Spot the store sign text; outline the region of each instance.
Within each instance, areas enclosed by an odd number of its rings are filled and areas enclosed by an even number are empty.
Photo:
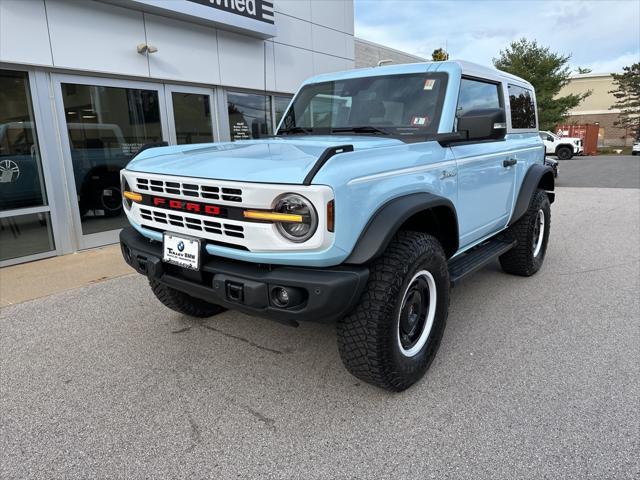
[[[274,24],[273,3],[262,0],[188,0],[188,1],[218,9],[231,13],[239,15],[267,23]]]

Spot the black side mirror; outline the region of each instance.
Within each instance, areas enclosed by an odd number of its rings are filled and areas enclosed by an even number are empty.
[[[500,108],[491,108],[489,109],[482,109],[472,110],[467,112],[458,118],[457,130],[460,132],[467,132],[467,141],[488,140],[499,140],[504,138],[506,134],[506,115],[504,109]]]

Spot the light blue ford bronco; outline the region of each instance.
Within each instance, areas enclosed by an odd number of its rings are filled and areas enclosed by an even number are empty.
[[[402,391],[421,378],[433,360],[442,337],[448,313],[450,287],[465,276],[497,258],[505,272],[528,277],[538,271],[544,260],[550,229],[550,204],[554,199],[554,175],[544,163],[544,147],[538,133],[535,92],[531,85],[518,77],[470,63],[451,61],[372,68],[317,76],[306,81],[293,99],[274,137],[256,140],[154,148],[139,153],[121,173],[123,204],[131,226],[121,232],[122,255],[131,266],[148,277],[153,293],[165,306],[187,315],[204,318],[232,309],[297,325],[298,321],[337,321],[338,348],[345,366],[355,377],[389,390]]]

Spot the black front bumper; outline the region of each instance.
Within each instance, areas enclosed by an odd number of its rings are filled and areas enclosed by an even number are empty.
[[[323,268],[295,267],[256,264],[232,260],[210,255],[202,251],[201,269],[197,272],[162,262],[162,243],[148,239],[129,226],[120,232],[121,249],[125,261],[138,272],[191,296],[238,311],[277,320],[312,321],[333,321],[346,315],[357,303],[365,287],[369,273],[366,267],[347,267],[343,266]],[[280,308],[273,303],[273,288],[285,287],[301,294],[298,305],[287,308]]]

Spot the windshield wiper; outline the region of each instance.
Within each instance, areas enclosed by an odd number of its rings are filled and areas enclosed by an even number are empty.
[[[368,133],[375,134],[390,135],[390,132],[376,127],[370,126],[351,126],[353,127],[348,127],[332,128],[331,131],[333,133],[351,133],[349,132],[358,133]]]
[[[293,126],[295,127],[291,127],[279,130],[277,135],[281,135],[282,134],[286,135],[293,134],[312,134],[311,130],[298,126]]]

